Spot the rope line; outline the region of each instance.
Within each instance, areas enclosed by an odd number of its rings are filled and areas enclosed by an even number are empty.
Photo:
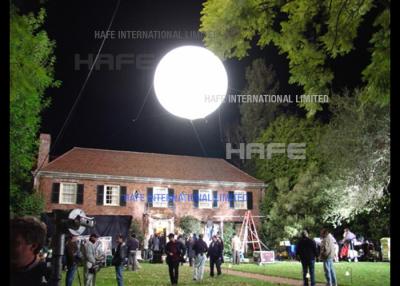
[[[34,176],[36,176],[43,166],[45,161],[47,160],[51,152],[54,148],[62,136],[66,127],[67,126],[74,111],[81,97],[89,79],[92,73],[94,66],[95,66],[102,49],[107,38],[108,37],[104,37],[96,56],[92,64],[88,73],[80,90],[77,97],[74,102],[68,114],[66,119],[63,124],[60,131],[56,137],[55,141],[54,142],[50,148],[49,152],[41,163],[41,164],[38,169],[34,172]],[[107,34],[110,29],[112,25],[120,5],[120,0],[118,0],[118,1],[114,10],[109,24],[107,30]]]

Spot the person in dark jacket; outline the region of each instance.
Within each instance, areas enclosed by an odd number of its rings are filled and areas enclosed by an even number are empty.
[[[182,258],[180,262],[181,264],[182,267],[183,265],[186,260],[185,261],[186,247],[185,239],[182,234],[177,237],[177,241],[181,243],[182,247]]]
[[[112,263],[115,267],[116,273],[116,277],[118,285],[118,286],[122,286],[124,285],[123,280],[123,276],[122,276],[124,261],[127,256],[127,247],[123,240],[123,236],[119,233],[116,237],[117,242],[117,246],[114,253],[112,261]]]
[[[36,286],[41,286],[48,285],[51,271],[47,267],[45,263],[40,261],[38,255],[45,242],[47,233],[47,228],[45,224],[33,216],[23,216],[25,217],[13,218],[10,222],[10,263],[11,269],[10,286],[23,286],[27,285]]]
[[[151,264],[152,263],[153,257],[153,242],[154,236],[152,233],[149,238],[148,247],[149,248],[148,251],[148,260]]]
[[[165,247],[167,242],[166,239],[167,241],[167,236],[164,228],[164,231],[160,237],[160,249],[162,254],[165,250]]]
[[[79,250],[77,242],[78,235],[71,235],[68,240],[65,247],[65,253],[67,270],[66,277],[66,286],[72,286],[72,285],[75,275],[77,269],[77,265],[79,261]]]
[[[25,216],[23,217],[13,218],[10,222],[10,285],[13,286],[23,286],[27,285],[38,286],[42,286],[47,285],[50,278],[51,271],[42,260],[41,262],[38,254],[46,241],[47,229],[45,224],[33,216]]]
[[[224,248],[224,243],[222,238],[221,235],[220,231],[218,231],[216,235],[217,239],[222,245]]]
[[[210,259],[210,276],[214,278],[214,264],[216,267],[218,276],[221,275],[221,267],[223,256],[223,245],[216,235],[215,235],[213,236],[212,237],[212,241],[208,249],[207,257],[211,258]]]
[[[159,233],[156,233],[152,239],[151,243],[152,257],[151,263],[162,263],[162,255],[161,242]]]
[[[132,233],[126,244],[127,245],[128,257],[128,263],[131,267],[132,271],[135,271],[139,269],[139,265],[137,259],[137,252],[139,248],[139,241],[136,237],[136,233]]]
[[[189,262],[189,266],[192,267],[193,265],[193,261],[195,256],[193,248],[194,242],[192,235],[191,237],[190,235],[186,242],[187,255]]]
[[[178,283],[179,269],[179,265],[183,258],[184,254],[184,246],[179,240],[175,240],[175,237],[173,233],[168,234],[169,241],[165,247],[165,252],[167,256],[166,261],[168,265],[169,269],[169,273],[170,279],[172,285],[177,285]]]
[[[317,246],[314,240],[310,239],[307,231],[303,230],[301,233],[301,237],[297,245],[296,249],[302,265],[304,286],[308,286],[308,280],[310,277],[311,286],[315,286],[315,275],[314,271],[315,267],[315,260],[317,256],[318,258]]]

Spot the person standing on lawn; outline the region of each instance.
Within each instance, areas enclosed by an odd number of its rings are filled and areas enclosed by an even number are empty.
[[[204,267],[206,260],[206,254],[208,250],[208,245],[204,242],[202,234],[199,234],[198,238],[195,242],[193,246],[193,249],[195,253],[195,259],[193,275],[193,280],[197,280],[200,281],[203,279],[204,271]]]
[[[354,262],[357,262],[358,260],[356,256],[354,254],[354,242],[356,239],[356,235],[352,232],[351,232],[349,228],[345,228],[344,230],[342,244],[347,244],[348,246],[348,261],[351,262],[354,257]]]
[[[78,235],[71,235],[68,239],[65,248],[66,264],[67,268],[66,279],[66,286],[72,286],[72,285],[75,275],[77,269],[77,265],[79,261],[79,250],[77,242]]]
[[[207,255],[210,259],[210,276],[214,278],[214,264],[216,267],[218,276],[221,275],[221,266],[223,258],[223,245],[216,235],[212,235],[212,241],[209,247]]]
[[[224,242],[222,236],[221,238],[221,234],[219,230],[216,235],[217,236],[217,240],[222,244],[223,251],[224,249]],[[224,254],[222,254],[222,263],[224,263]]]
[[[179,271],[179,265],[183,258],[184,254],[184,246],[179,240],[175,240],[175,237],[173,233],[168,234],[169,241],[165,247],[165,252],[167,256],[166,261],[167,265],[168,263],[170,280],[172,285],[177,285],[178,283]]]
[[[333,235],[331,234],[333,240],[335,253],[334,262],[339,262],[339,245],[337,241]]]
[[[153,240],[154,236],[152,233],[149,238],[148,245],[148,257],[147,257],[149,262],[152,263],[153,257]]]
[[[148,260],[149,254],[149,238],[147,234],[145,234],[143,242],[143,258],[146,262]]]
[[[166,244],[167,242],[167,237],[166,230],[165,228],[161,234],[160,239],[160,256],[161,256],[163,252],[164,254]],[[159,262],[162,263],[162,262],[163,261]],[[160,258],[161,260],[161,257]]]
[[[116,237],[117,245],[113,256],[112,263],[115,267],[116,274],[116,278],[118,286],[122,286],[124,285],[123,280],[123,276],[122,274],[124,265],[124,261],[127,256],[127,247],[124,242],[123,240],[123,236],[119,233]]]
[[[139,241],[136,237],[136,234],[132,232],[131,237],[127,242],[128,254],[129,259],[128,260],[128,265],[130,265],[133,272],[139,269],[139,267],[137,259],[137,251],[139,248]]]
[[[310,278],[311,286],[315,286],[315,260],[318,255],[316,242],[314,240],[310,239],[307,231],[303,230],[301,233],[301,237],[297,245],[296,249],[302,265],[304,286],[309,286],[308,279]],[[309,277],[307,276],[308,272],[309,273]]]
[[[191,236],[189,236],[188,240],[186,242],[187,255],[189,262],[189,266],[191,267],[193,266],[193,262],[195,255],[193,248],[194,242],[193,237]]]
[[[323,263],[325,275],[327,282],[327,286],[337,286],[336,274],[334,269],[333,260],[335,256],[335,250],[333,238],[331,234],[326,229],[322,229],[321,232],[321,237],[320,258]]]
[[[236,233],[232,239],[231,248],[232,246],[232,260],[233,264],[239,264],[240,262],[240,256],[241,246],[241,242],[238,236],[237,237]]]
[[[182,254],[182,258],[180,262],[181,266],[183,266],[184,261],[185,263],[185,259],[184,257],[186,253],[185,239],[184,239],[183,235],[179,235],[177,239],[178,242],[180,242],[183,249],[181,250],[183,250]]]
[[[96,259],[96,252],[95,245],[98,238],[97,234],[94,233],[89,236],[89,241],[82,245],[81,248],[83,256],[84,276],[85,286],[95,286],[96,282],[96,276],[98,269],[98,262]]]
[[[217,237],[217,239],[222,245],[224,248],[224,243],[220,233],[219,230],[216,235]]]
[[[150,262],[155,263],[162,263],[161,256],[161,245],[159,233],[156,233],[153,238],[152,241],[152,261]]]

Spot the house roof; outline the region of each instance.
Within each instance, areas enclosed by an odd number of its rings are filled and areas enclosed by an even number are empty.
[[[188,181],[225,182],[242,183],[257,186],[264,186],[264,182],[253,177],[227,162],[226,160],[218,158],[210,158],[190,156],[124,151],[109,150],[86,148],[75,147],[53,161],[41,169],[39,173],[67,173],[91,175],[100,175],[141,178],[149,178],[169,180]]]

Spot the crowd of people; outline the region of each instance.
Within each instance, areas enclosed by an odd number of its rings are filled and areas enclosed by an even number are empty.
[[[309,285],[309,280],[311,286],[315,286],[315,263],[318,258],[321,262],[322,260],[326,281],[328,286],[337,286],[336,271],[335,273],[334,262],[339,262],[339,244],[332,234],[326,229],[322,229],[320,233],[319,244],[317,246],[316,240],[310,238],[307,231],[305,230],[301,232],[301,236],[296,246],[297,253],[302,265],[304,286]],[[347,227],[344,230],[343,238],[340,242],[340,244],[347,246],[352,250],[354,250],[354,241],[356,237]]]
[[[179,266],[187,262],[193,269],[193,280],[199,281],[203,280],[205,263],[208,257],[210,261],[210,276],[214,278],[216,269],[216,275],[222,275],[221,265],[224,261],[223,256],[224,245],[220,235],[214,235],[209,245],[203,240],[203,234],[194,234],[186,238],[169,233],[167,243],[162,235],[156,234],[143,241],[143,258],[152,263],[163,263],[162,258],[165,254],[168,267],[171,284],[177,286],[179,277]],[[51,245],[46,246],[47,228],[45,224],[35,217],[27,216],[12,219],[10,223],[11,237],[11,285],[16,286],[24,285],[41,286],[48,285],[53,275],[51,267]],[[66,267],[65,286],[71,286],[76,275],[80,281],[78,266],[83,265],[83,286],[95,286],[97,275],[105,261],[105,253],[99,248],[98,235],[92,233],[87,240],[78,241],[78,235],[68,235],[66,239],[63,259]],[[123,272],[126,267],[132,271],[138,271],[140,267],[137,255],[141,244],[133,232],[126,240],[120,233],[115,238],[116,244],[114,249],[111,264],[115,267],[116,281],[118,286],[124,285]],[[43,249],[48,249],[47,256],[42,254]]]
[[[205,264],[208,257],[210,266],[210,277],[216,276],[222,275],[221,266],[224,261],[224,243],[219,234],[213,235],[209,245],[203,240],[203,234],[194,234],[187,237],[170,233],[166,243],[165,235],[155,234],[143,240],[143,259],[153,263],[163,263],[162,257],[166,257],[165,261],[168,266],[169,277],[172,285],[177,285],[179,278],[179,267],[187,262],[193,269],[193,281],[203,281]],[[46,286],[52,277],[48,262],[40,253],[45,247],[47,232],[46,225],[35,217],[28,216],[12,219],[10,224],[11,234],[11,285],[17,286],[21,285]],[[343,239],[338,242],[328,230],[322,228],[319,239],[311,239],[307,231],[303,230],[296,246],[296,252],[302,264],[304,285],[315,286],[315,261],[321,260],[328,286],[337,286],[337,281],[334,263],[338,259],[339,245],[347,245],[350,252],[354,247],[355,235],[346,227],[343,235]],[[71,286],[77,273],[79,278],[78,265],[83,264],[83,281],[85,286],[95,286],[97,274],[105,260],[104,253],[99,250],[98,236],[92,233],[87,241],[78,242],[78,235],[69,235],[66,240],[64,255],[66,267],[65,286]],[[140,267],[137,256],[141,244],[134,232],[126,240],[120,233],[115,238],[116,244],[114,249],[111,263],[115,268],[116,281],[118,286],[124,285],[123,272],[126,268],[132,271],[139,271]],[[242,251],[242,243],[236,234],[232,239],[230,246],[232,250],[232,263],[239,264]]]
[[[160,234],[153,235],[143,241],[143,259],[147,260],[151,263],[163,263],[162,256],[166,255],[165,261],[168,266],[170,280],[172,285],[177,285],[179,277],[179,267],[188,261],[190,267],[193,267],[193,280],[199,281],[203,280],[205,263],[208,257],[210,261],[210,276],[214,277],[214,270],[216,267],[217,275],[222,275],[221,266],[223,262],[223,251],[224,249],[223,242],[219,235],[214,235],[209,245],[203,240],[203,234],[189,236],[186,240],[181,234],[177,236],[171,232],[168,236],[168,242],[165,242],[164,236]],[[124,285],[122,271],[123,273],[125,258],[128,258],[128,264],[133,272],[140,269],[137,259],[137,253],[140,244],[134,233],[125,243],[122,235],[116,235],[117,245],[114,252],[112,263],[115,266],[116,276],[118,286]],[[84,284],[88,286],[95,286],[93,282],[88,284]]]
[[[224,244],[220,236],[216,235],[212,236],[212,240],[209,245],[203,240],[203,234],[198,235],[194,234],[185,239],[182,235],[177,236],[171,232],[168,236],[168,243],[164,244],[164,240],[162,235],[157,234],[150,236],[148,244],[144,243],[144,247],[147,247],[148,253],[144,255],[152,263],[162,263],[161,257],[164,252],[166,255],[166,262],[168,266],[170,279],[172,285],[177,285],[179,276],[179,266],[188,261],[190,267],[193,267],[193,280],[198,281],[203,280],[205,263],[208,257],[210,260],[210,276],[214,278],[214,270],[216,267],[217,275],[222,275],[221,266],[224,260],[223,257]]]

